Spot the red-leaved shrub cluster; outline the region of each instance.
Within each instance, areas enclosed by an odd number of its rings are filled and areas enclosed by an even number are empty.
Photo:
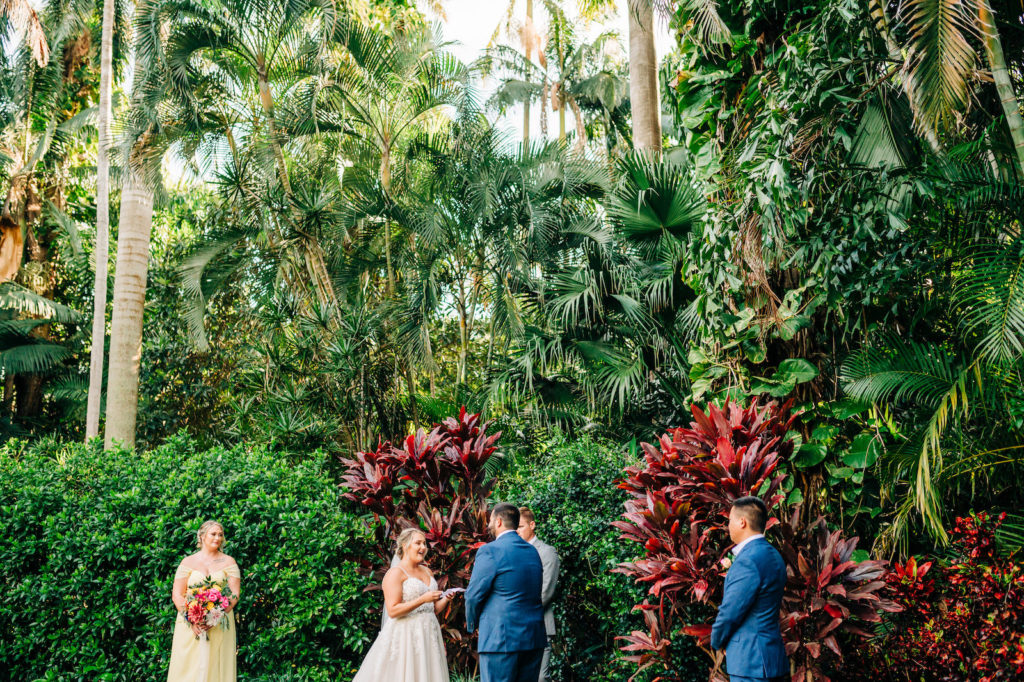
[[[759,405],[756,399],[745,409],[731,402],[720,409],[712,404],[706,413],[694,406],[691,427],[675,429],[662,437],[658,445],[643,444],[645,465],[627,468],[621,486],[629,495],[623,520],[614,524],[626,538],[644,546],[645,558],[621,566],[616,570],[650,586],[647,600],[636,607],[643,613],[647,629],[624,637],[626,656],[642,670],[660,664],[668,674],[661,679],[673,679],[671,637],[681,634],[696,636],[706,645],[712,623],[687,623],[695,604],[715,606],[720,603],[726,570],[722,563],[731,545],[728,533],[728,516],[732,501],[747,494],[762,497],[772,513],[765,532],[786,561],[789,577],[783,604],[782,627],[788,653],[794,664],[793,680],[829,680],[826,671],[838,669],[842,659],[840,636],[870,637],[865,625],[881,621],[881,612],[897,612],[901,608],[883,595],[887,565],[881,561],[852,561],[857,539],[844,540],[838,532],[831,532],[822,518],[809,525],[801,524],[798,508],[785,513],[781,488],[784,476],[778,465],[792,454],[794,444],[785,438],[795,422],[790,403]],[[717,668],[712,671],[712,679],[727,679]]]
[[[421,429],[397,445],[383,441],[373,452],[357,452],[353,459],[341,459],[346,471],[342,478],[343,496],[364,506],[373,514],[378,562],[366,561],[364,568],[381,576],[388,567],[393,554],[395,537],[407,526],[417,525],[425,530],[430,551],[428,561],[437,578],[440,589],[467,586],[476,548],[491,539],[488,533],[488,497],[492,486],[484,466],[495,453],[499,433],[487,434],[487,423],[481,423],[479,414],[469,414],[462,407],[458,417],[445,419],[428,433]],[[457,600],[439,618],[446,637],[448,657],[459,668],[466,669],[472,656],[472,643],[464,634],[464,609],[462,600]]]
[[[952,533],[953,557],[950,561],[909,559],[905,564],[896,564],[886,578],[895,600],[905,607],[903,612],[889,619],[884,635],[873,642],[857,666],[864,673],[857,676],[857,680],[926,680],[994,682],[1024,679],[1024,567],[1016,556],[999,555],[996,548],[995,531],[1005,520],[1005,513],[994,517],[986,512],[959,519]]]

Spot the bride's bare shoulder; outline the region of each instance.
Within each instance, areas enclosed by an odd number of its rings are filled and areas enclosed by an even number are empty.
[[[391,566],[385,574],[383,580],[385,582],[397,582],[404,581],[405,576],[402,570],[397,566]]]

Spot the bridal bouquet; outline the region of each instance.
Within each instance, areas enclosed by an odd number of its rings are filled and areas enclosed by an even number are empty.
[[[208,577],[202,584],[190,587],[186,594],[186,604],[182,615],[191,626],[196,624],[214,627],[219,624],[224,628],[228,627],[229,621],[225,617],[230,604],[231,591],[222,587]]]

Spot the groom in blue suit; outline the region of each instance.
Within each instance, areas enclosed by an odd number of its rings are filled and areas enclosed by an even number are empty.
[[[727,671],[732,682],[780,682],[789,677],[789,665],[780,629],[780,610],[787,577],[786,566],[780,554],[763,536],[768,516],[766,505],[757,496],[736,499],[730,511],[729,534],[734,543],[733,560],[726,577],[722,601],[711,635],[711,647],[716,650],[725,650]]]
[[[502,502],[493,508],[490,518],[490,530],[496,539],[478,550],[470,582],[465,594],[468,631],[472,633],[479,626],[478,650],[480,662],[481,682],[537,682],[543,654],[547,641],[543,618],[542,591],[543,574],[541,560],[537,550],[517,534],[520,519],[519,508]]]

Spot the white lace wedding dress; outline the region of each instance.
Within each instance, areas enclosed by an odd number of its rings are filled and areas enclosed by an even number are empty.
[[[446,653],[439,624],[434,612],[434,603],[426,603],[400,618],[386,618],[379,634],[355,676],[352,682],[449,682]],[[438,590],[436,582],[432,577],[429,586],[417,578],[406,576],[402,589],[402,601],[407,602],[415,600],[428,591]]]

